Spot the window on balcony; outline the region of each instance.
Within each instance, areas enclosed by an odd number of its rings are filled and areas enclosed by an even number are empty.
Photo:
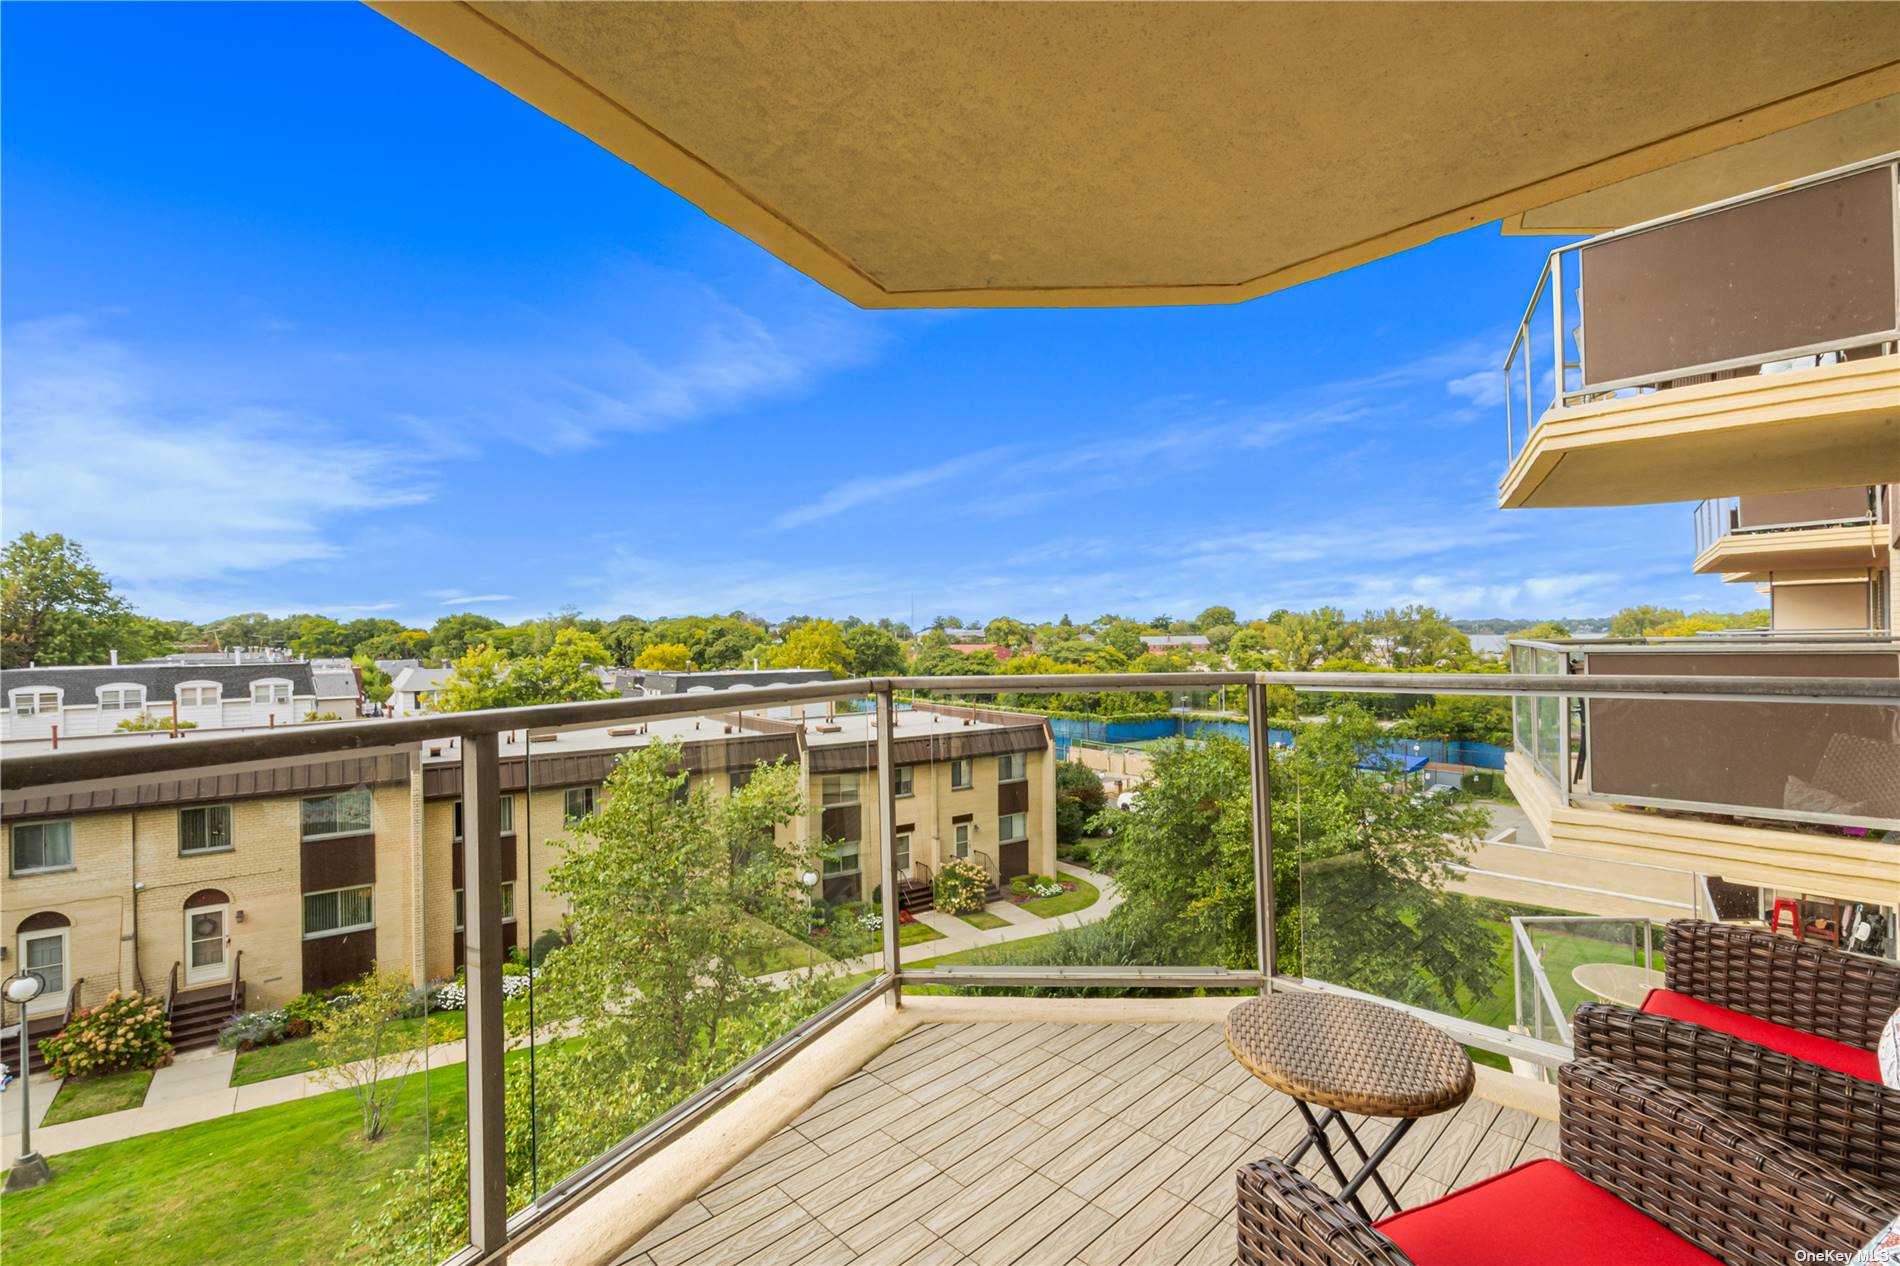
[[[951,787],[953,791],[969,789],[973,786],[973,760],[965,758],[953,760],[951,764]]]
[[[68,820],[19,824],[11,827],[11,868],[14,875],[69,869],[74,866],[72,822]]]
[[[1004,754],[998,757],[998,782],[1011,782],[1024,780],[1026,776],[1026,754],[1019,752]]]
[[[304,920],[303,935],[305,939],[342,934],[374,927],[371,885],[355,887],[304,894]]]
[[[181,855],[228,851],[234,847],[232,806],[227,805],[216,805],[181,809],[179,813],[179,851]]]
[[[302,803],[302,839],[306,841],[318,839],[364,834],[371,830],[372,818],[371,796],[367,787],[359,787],[343,793],[305,798]]]

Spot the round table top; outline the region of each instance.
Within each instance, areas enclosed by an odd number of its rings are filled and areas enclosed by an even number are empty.
[[[1287,992],[1246,1000],[1229,1013],[1225,1027],[1228,1047],[1241,1064],[1267,1084],[1307,1102],[1349,1112],[1385,1117],[1424,1117],[1457,1107],[1469,1097],[1475,1082],[1474,1066],[1461,1047],[1443,1032],[1402,1011],[1358,999],[1323,993]]]
[[[1664,987],[1665,974],[1633,964],[1597,962],[1583,964],[1573,969],[1572,976],[1576,984],[1606,1002],[1632,1007],[1640,1007],[1651,989]]]

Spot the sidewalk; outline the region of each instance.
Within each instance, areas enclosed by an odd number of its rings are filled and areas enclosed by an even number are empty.
[[[52,1103],[59,1081],[43,1075],[33,1080],[34,1145],[41,1154],[51,1156],[330,1092],[341,1084],[327,1084],[319,1073],[300,1073],[240,1086],[227,1085],[235,1062],[235,1052],[210,1051],[189,1053],[155,1074],[143,1106],[41,1129],[38,1123]],[[1105,918],[1123,900],[1111,878],[1068,863],[1059,863],[1060,870],[1092,883],[1102,895],[1089,907],[1049,920],[1006,902],[993,903],[987,909],[1010,922],[1005,928],[978,929],[953,916],[928,913],[920,921],[946,934],[940,939],[902,947],[899,961],[919,960],[1075,927]],[[0,1096],[0,1109],[11,1123],[0,1139],[0,1165],[10,1164],[19,1147],[17,1085]],[[460,1039],[427,1047],[418,1066],[433,1069],[464,1062],[465,1046]],[[829,970],[849,975],[881,967],[881,952],[841,962]],[[801,968],[764,978],[773,982],[802,974]],[[525,1037],[509,1043],[513,1047],[529,1044]]]

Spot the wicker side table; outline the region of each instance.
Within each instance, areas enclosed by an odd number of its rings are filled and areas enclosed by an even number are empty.
[[[1228,1047],[1239,1063],[1266,1084],[1293,1097],[1306,1123],[1307,1137],[1284,1161],[1295,1167],[1308,1148],[1316,1146],[1341,1189],[1340,1196],[1370,1223],[1358,1191],[1370,1181],[1396,1212],[1401,1206],[1377,1169],[1417,1119],[1456,1108],[1470,1096],[1476,1073],[1462,1048],[1443,1033],[1409,1014],[1370,1002],[1329,994],[1290,991],[1247,1000],[1231,1011],[1224,1026]],[[1360,1143],[1344,1114],[1397,1118],[1397,1124],[1370,1154]],[[1359,1171],[1348,1177],[1326,1132],[1336,1121],[1360,1163]],[[1326,1110],[1316,1117],[1314,1105]]]

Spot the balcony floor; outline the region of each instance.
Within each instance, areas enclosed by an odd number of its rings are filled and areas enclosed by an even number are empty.
[[[1304,1134],[1292,1101],[1239,1069],[1215,1024],[945,1023],[921,1027],[881,1052],[617,1259],[620,1266],[800,1266],[827,1263],[953,1263],[1112,1266],[1231,1262],[1235,1246],[1233,1170],[1249,1158],[1288,1151]],[[1422,1121],[1380,1169],[1406,1207],[1557,1149],[1556,1123],[1473,1096],[1459,1111]],[[1369,1149],[1389,1125],[1375,1119],[1359,1135]],[[1384,1212],[1375,1191],[1366,1202],[1376,1218]],[[1324,1172],[1315,1151],[1304,1168]]]

